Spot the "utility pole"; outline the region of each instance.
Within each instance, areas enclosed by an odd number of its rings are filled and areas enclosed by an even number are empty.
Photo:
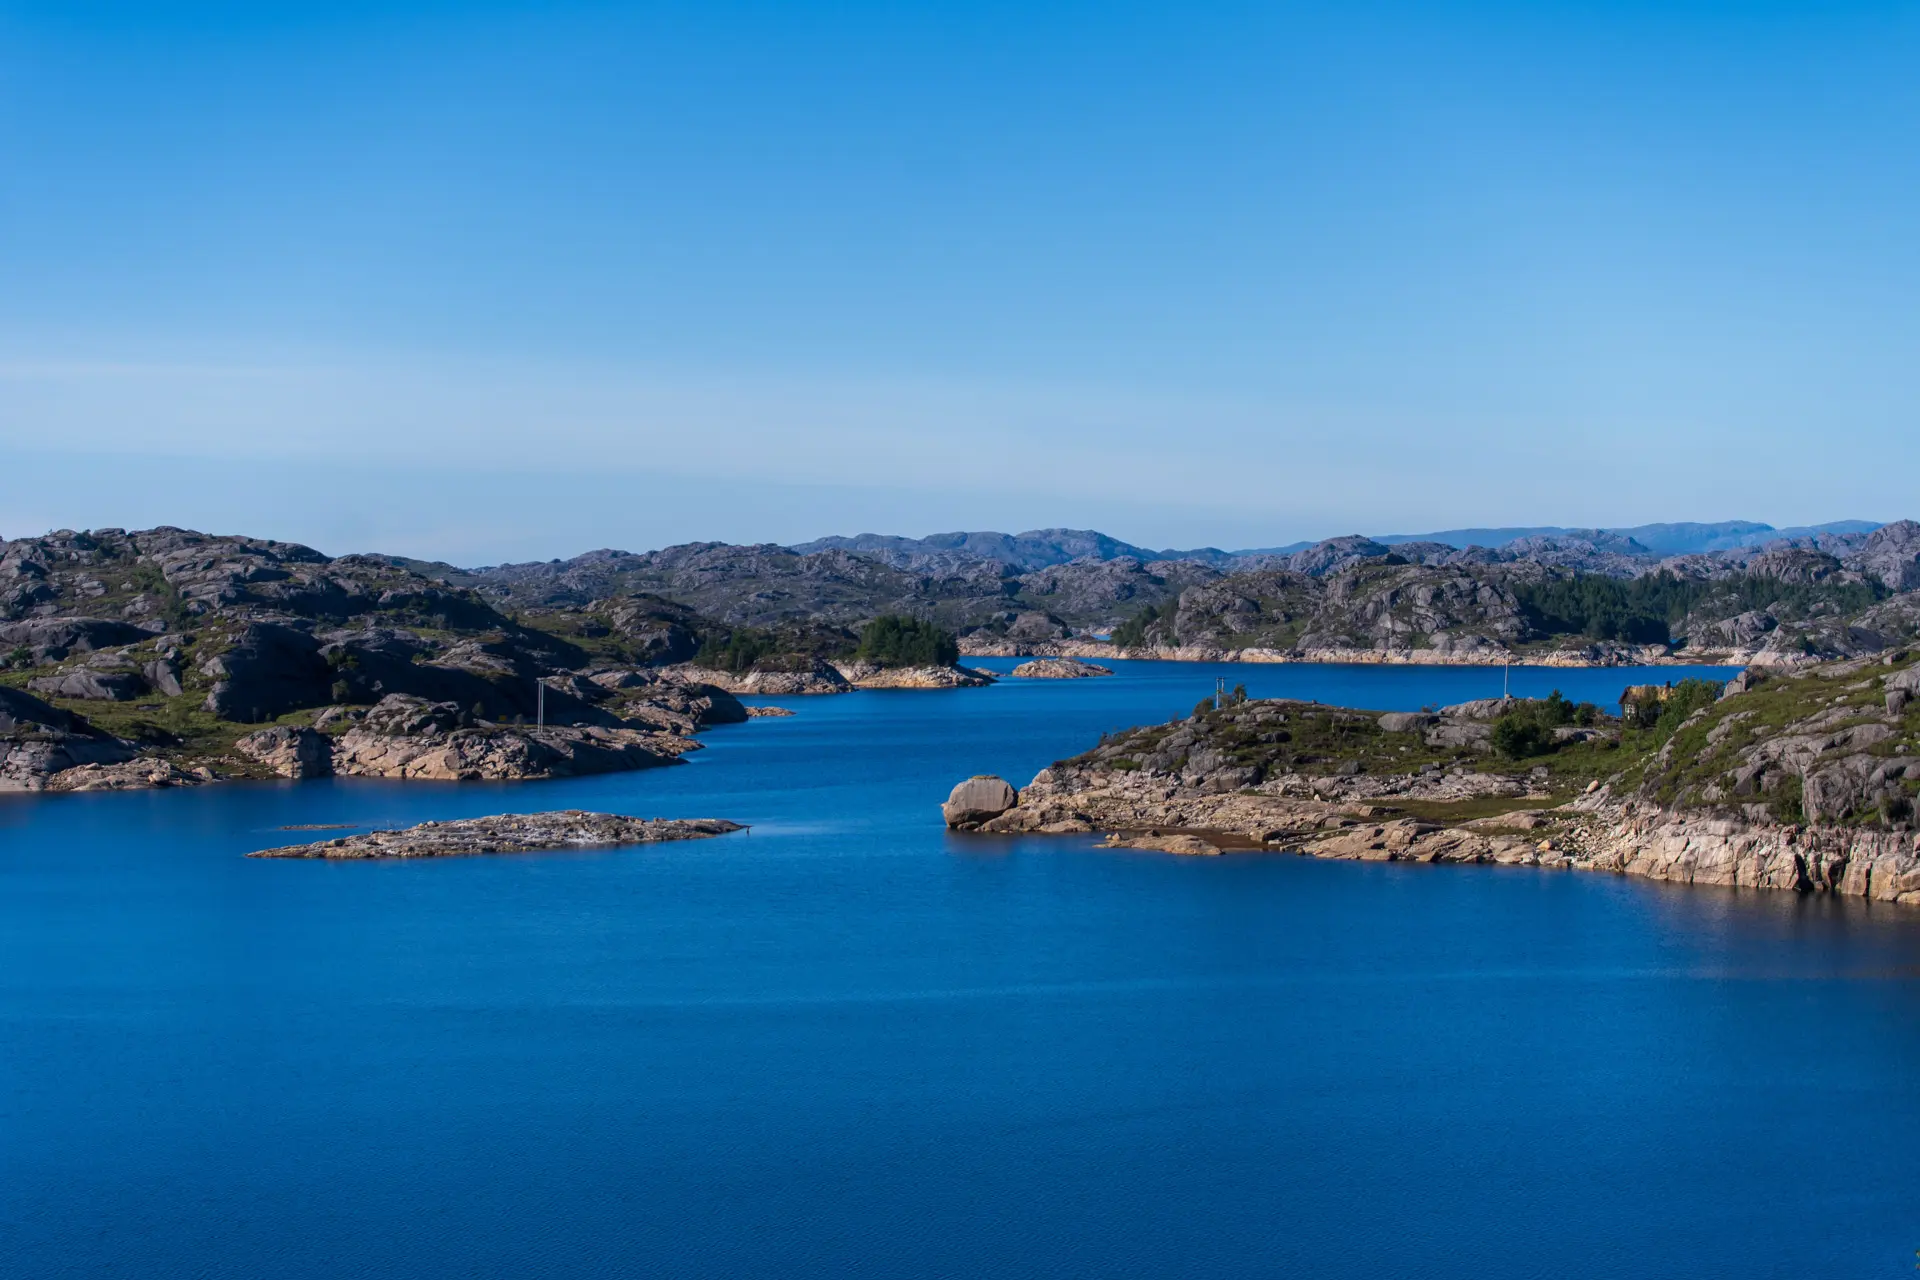
[[[544,681],[536,679],[537,695],[537,727],[544,728],[544,698],[545,688]]]

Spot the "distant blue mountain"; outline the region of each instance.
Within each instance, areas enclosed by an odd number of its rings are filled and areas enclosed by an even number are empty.
[[[1190,560],[1226,568],[1245,557],[1289,555],[1320,544],[1306,540],[1282,546],[1229,551],[1211,547],[1182,550],[1157,550],[1128,543],[1097,531],[1054,528],[1011,534],[989,531],[939,533],[920,538],[875,534],[824,537],[789,548],[800,554],[835,549],[906,563],[928,557],[961,556],[997,561],[1026,572],[1088,557],[1105,560],[1128,556],[1144,560]],[[1753,521],[1659,523],[1599,530],[1552,526],[1455,529],[1431,533],[1375,536],[1373,542],[1389,545],[1417,542],[1436,542],[1462,548],[1474,545],[1495,548],[1529,537],[1597,537],[1605,535],[1633,540],[1657,557],[1733,549],[1790,537],[1871,532],[1881,523],[1847,519],[1814,526],[1779,528]]]
[[[1869,532],[1882,526],[1877,521],[1843,520],[1812,526],[1779,528],[1760,522],[1738,520],[1712,523],[1680,522],[1594,530],[1559,527],[1521,527],[1460,529],[1430,533],[1377,536],[1374,540],[1387,545],[1419,541],[1433,541],[1464,548],[1473,545],[1495,548],[1528,536],[1574,537],[1599,532],[1631,538],[1659,556],[1671,556],[1734,549],[1787,538],[1809,537],[1819,533],[1844,534]]]

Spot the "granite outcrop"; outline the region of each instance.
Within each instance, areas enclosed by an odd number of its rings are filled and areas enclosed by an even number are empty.
[[[530,814],[512,814],[444,822],[429,822],[402,829],[380,830],[261,850],[247,856],[259,858],[294,858],[348,860],[439,857],[610,848],[709,838],[745,830],[744,825],[720,819],[638,819],[622,815],[576,810],[565,810]]]

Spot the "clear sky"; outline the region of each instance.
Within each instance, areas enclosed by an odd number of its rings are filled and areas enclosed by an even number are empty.
[[[1265,545],[1344,532],[1744,517],[1782,524],[1920,514],[1920,5],[1719,3],[957,4],[141,4],[0,2],[0,536],[61,526],[183,524],[476,562],[705,539],[790,541],[835,532],[1090,526],[1149,545]]]

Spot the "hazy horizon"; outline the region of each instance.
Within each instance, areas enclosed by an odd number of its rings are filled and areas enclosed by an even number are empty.
[[[563,548],[550,554],[458,558],[404,545],[333,545],[292,535],[270,526],[198,525],[171,518],[132,523],[101,521],[29,529],[0,527],[0,541],[41,536],[62,529],[81,530],[110,528],[133,529],[173,526],[213,535],[262,537],[310,546],[332,556],[360,553],[403,556],[424,561],[438,561],[469,569],[512,563],[528,563],[568,559],[595,551],[610,550],[643,553],[691,543],[798,546],[831,538],[890,537],[917,540],[958,533],[1020,535],[1056,532],[1097,533],[1137,547],[1159,551],[1215,550],[1238,553],[1305,545],[1346,536],[1401,539],[1481,531],[1502,533],[1540,528],[1616,531],[1655,525],[1715,525],[1749,521],[1784,531],[1856,523],[1878,526],[1891,522],[1845,517],[1792,526],[1735,515],[1724,520],[1647,521],[1637,525],[1574,526],[1563,524],[1544,526],[1498,524],[1484,521],[1447,529],[1418,530],[1349,529],[1301,538],[1263,542],[1231,542],[1218,539],[1173,543],[1142,540],[1111,529],[1055,523],[1019,528],[992,529],[980,524],[913,531],[882,529],[840,529],[784,538],[686,537],[650,544],[607,542]]]

